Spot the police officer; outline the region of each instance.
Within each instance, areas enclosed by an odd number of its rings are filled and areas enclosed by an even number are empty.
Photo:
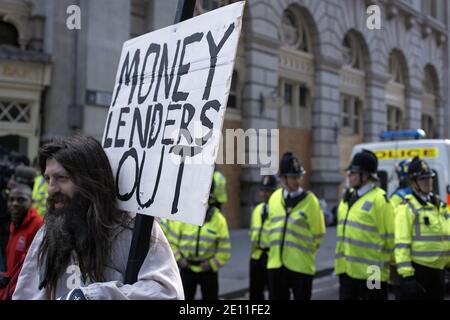
[[[228,200],[226,185],[226,179],[224,175],[219,171],[215,168],[213,175],[212,187],[215,191],[214,190],[215,195],[212,201],[213,201],[212,205],[216,206],[219,210],[222,210],[222,205],[226,203]]]
[[[286,300],[290,298],[291,289],[295,300],[309,300],[311,296],[313,277],[315,273],[315,257],[325,231],[324,216],[316,197],[312,192],[304,190],[299,186],[305,171],[297,159],[290,151],[283,155],[280,164],[280,176],[284,187],[276,190],[269,199],[269,250],[268,257],[269,295],[271,300]]]
[[[160,218],[159,220],[159,224],[162,230],[169,242],[170,243],[173,239],[173,237],[174,235],[176,239],[176,235],[174,234],[175,226],[179,222],[175,220],[171,220],[164,218]]]
[[[433,179],[434,173],[425,161],[415,156],[409,166],[409,176],[412,190],[412,194],[405,197],[404,202],[396,209],[395,255],[398,271],[401,277],[400,288],[402,299],[443,299],[445,294],[444,275],[443,268],[450,266],[450,218],[446,206],[433,191]]]
[[[394,192],[390,197],[390,201],[395,208],[404,201],[405,196],[412,193],[411,187],[409,185],[409,181],[408,174],[409,166],[411,162],[411,159],[407,159],[400,162],[396,165],[396,173],[398,178],[399,184],[398,188]]]
[[[350,189],[345,194],[338,207],[338,218],[335,266],[335,272],[339,277],[339,299],[344,300],[354,300],[358,299],[371,300],[387,299],[387,282],[389,275],[389,263],[391,259],[394,241],[394,222],[393,209],[384,190],[376,186],[378,161],[374,153],[368,150],[363,150],[354,156],[347,170]]]
[[[218,202],[217,195],[219,194],[215,190],[214,184],[212,184],[208,208],[205,218],[204,224],[200,226],[174,221],[170,222],[169,240],[179,267],[186,300],[194,300],[197,287],[199,284],[201,291],[203,300],[217,300],[219,291],[218,282],[218,271],[229,260],[231,253],[231,247],[229,233],[227,223],[225,218],[218,208],[213,204]]]
[[[36,169],[37,175],[34,180],[34,184],[32,189],[32,193],[33,207],[37,209],[38,213],[42,216],[46,215],[45,214],[48,195],[48,186],[42,174],[39,170],[39,165],[36,157],[33,163],[35,171]]]
[[[390,201],[394,208],[394,217],[395,215],[395,210],[404,200],[405,196],[411,194],[412,190],[409,183],[409,177],[408,173],[410,164],[413,159],[406,159],[401,161],[396,165],[395,169],[399,183],[397,189],[391,194]],[[389,283],[397,300],[400,299],[401,295],[399,288],[400,277],[397,272],[397,267],[394,260],[390,266],[390,276]]]
[[[250,300],[265,300],[264,291],[267,286],[267,254],[269,246],[267,229],[269,220],[267,219],[269,210],[268,201],[272,193],[277,187],[277,181],[275,176],[267,175],[269,176],[264,176],[260,186],[259,194],[262,201],[254,209],[252,213],[250,227],[250,236],[252,244],[250,264]]]

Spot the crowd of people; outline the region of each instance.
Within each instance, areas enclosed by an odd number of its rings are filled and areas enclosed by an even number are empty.
[[[0,299],[51,299],[70,300],[121,299],[184,299],[184,293],[177,265],[168,242],[158,224],[154,224],[150,238],[148,253],[140,269],[135,283],[125,284],[126,269],[136,214],[122,211],[118,208],[113,175],[108,159],[100,143],[93,138],[82,136],[75,136],[65,139],[56,139],[40,148],[36,164],[45,182],[37,174],[28,185],[21,183],[17,168],[9,180],[4,192],[9,220],[9,234],[5,252],[6,267],[1,278]],[[45,202],[44,217],[39,215],[39,206]],[[45,201],[38,197],[33,200],[33,196],[48,195]],[[31,192],[31,187],[35,188],[35,192]]]
[[[425,161],[417,157],[399,162],[396,170],[399,181],[398,189],[390,196],[379,186],[378,161],[374,153],[367,149],[355,154],[347,169],[348,186],[337,208],[337,236],[334,273],[339,277],[339,300],[386,300],[391,287],[396,299],[443,299],[445,295],[444,269],[450,267],[450,215],[445,204],[432,190],[434,173]],[[267,299],[264,292],[268,291],[270,300],[285,300],[290,299],[307,300],[311,299],[316,254],[326,231],[325,215],[321,204],[313,192],[301,188],[301,180],[306,172],[296,156],[288,152],[281,157],[279,176],[264,176],[260,185],[261,203],[257,204],[252,213],[250,227],[250,239],[252,246],[250,261],[249,294],[251,300]],[[218,291],[217,282],[217,273],[229,257],[229,238],[225,223],[209,224],[211,204],[203,227],[197,227],[178,222],[164,221],[164,229],[174,250],[187,299],[195,298],[195,287],[200,284],[203,299],[216,299]],[[216,206],[218,220],[224,220],[219,210],[224,201],[218,201],[212,189],[210,203]],[[213,177],[215,182],[220,173],[216,172]]]
[[[43,216],[45,209],[47,194],[46,184],[41,182],[43,178],[36,169],[30,166],[30,162],[27,157],[14,152],[7,152],[3,147],[0,151],[1,162],[0,209],[0,299],[8,299],[12,297],[21,268],[29,247],[36,233],[43,223]]]
[[[198,286],[203,300],[219,299],[219,272],[231,257],[231,244],[227,221],[221,210],[228,199],[226,180],[221,171],[214,170],[204,223],[200,226],[162,219],[154,223],[149,241],[149,249],[140,269],[135,283],[125,284],[127,262],[136,214],[118,209],[113,175],[107,156],[99,143],[91,137],[75,136],[64,139],[57,139],[42,146],[32,168],[25,158],[15,162],[7,179],[2,175],[0,226],[0,299],[60,299],[64,300],[103,299],[195,299]],[[335,273],[339,278],[339,298],[343,300],[380,300],[388,298],[388,288],[393,288],[396,299],[444,299],[444,269],[450,267],[450,214],[445,203],[433,192],[433,172],[425,161],[417,157],[400,162],[398,166],[399,187],[390,197],[379,186],[377,174],[378,161],[374,153],[364,150],[355,155],[347,169],[348,186],[337,208],[337,240],[335,254]],[[261,202],[256,205],[251,215],[249,237],[251,244],[249,291],[251,300],[266,299],[266,290],[271,300],[311,300],[316,255],[326,231],[326,220],[321,203],[314,193],[301,187],[305,170],[296,156],[288,151],[281,157],[279,176],[263,176],[259,190]]]

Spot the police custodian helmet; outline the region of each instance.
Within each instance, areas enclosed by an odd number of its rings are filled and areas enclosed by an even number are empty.
[[[272,191],[276,189],[277,187],[277,180],[275,176],[273,175],[267,175],[263,177],[263,178],[260,185],[260,190],[267,191]]]
[[[409,177],[409,167],[412,160],[413,159],[406,159],[401,161],[396,165],[395,169],[398,179],[400,183],[405,183],[408,181]]]
[[[290,152],[286,152],[282,157],[280,163],[280,176],[295,176],[299,177],[304,175],[306,172],[303,167],[300,163],[297,157],[296,157]]]
[[[372,178],[377,179],[378,160],[376,156],[371,150],[363,149],[362,151],[355,154],[347,170],[348,171],[353,172],[364,173],[369,174]]]
[[[426,161],[419,158],[418,156],[414,157],[409,165],[408,174],[410,179],[419,178],[426,178],[433,177],[435,174],[430,168]]]

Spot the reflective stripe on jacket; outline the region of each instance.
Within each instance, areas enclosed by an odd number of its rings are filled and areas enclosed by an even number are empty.
[[[224,175],[220,172],[218,171],[214,171],[213,177],[214,185],[214,195],[219,203],[224,204],[228,201],[226,186],[226,179]]]
[[[405,197],[405,202],[397,208],[396,213],[395,257],[399,274],[404,277],[414,275],[414,270],[411,262],[437,269],[443,269],[447,266],[450,266],[450,216],[447,210],[447,206],[443,203],[438,207],[430,202],[424,204],[420,203],[414,195],[409,195]]]
[[[381,281],[387,281],[389,274],[389,263],[393,258],[394,234],[394,213],[393,208],[387,199],[385,193],[381,188],[375,187],[359,198],[349,209],[348,202],[342,200],[339,205],[338,212],[337,241],[336,245],[335,268],[335,274],[346,274],[351,277],[357,279],[368,279],[373,273],[373,266],[380,268],[380,273]]]
[[[259,203],[254,209],[252,213],[250,227],[250,238],[252,243],[251,256],[252,259],[259,259],[261,256],[264,250],[268,250],[269,246],[268,221],[269,223],[268,215],[268,211],[266,219],[263,224],[262,217],[264,208],[266,205],[266,210],[269,210],[267,203]]]
[[[297,203],[289,214],[286,210],[282,187],[273,193],[269,201],[269,222],[268,226],[269,234],[269,240],[268,269],[274,269],[283,266],[292,271],[312,275],[315,273],[315,257],[319,246],[323,238],[325,230],[324,216],[317,198],[313,193],[309,192],[304,199]]]
[[[42,175],[40,175],[35,178],[32,193],[33,206],[38,212],[42,217],[45,214],[46,210],[46,204],[48,196],[48,188],[47,183]]]
[[[185,257],[189,262],[189,268],[195,272],[201,272],[202,270],[200,265],[201,261],[207,260],[213,271],[218,271],[229,260],[231,253],[231,245],[227,223],[225,218],[217,208],[214,208],[214,213],[209,221],[205,221],[204,226],[200,226],[179,222],[170,225],[170,234],[169,239],[177,261]]]

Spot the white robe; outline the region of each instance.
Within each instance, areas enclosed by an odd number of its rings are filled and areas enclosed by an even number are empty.
[[[65,295],[78,283],[87,300],[140,299],[184,299],[184,292],[178,267],[172,251],[169,244],[156,219],[155,218],[153,225],[149,251],[139,272],[137,282],[131,285],[123,284],[132,236],[132,229],[123,229],[115,239],[112,248],[112,258],[105,270],[105,282],[91,283],[88,279],[85,284],[75,280],[74,266],[78,264],[72,259],[71,265],[58,281],[54,296],[51,297],[47,289],[38,290],[39,282],[38,249],[43,237],[43,226],[37,233],[29,249],[14,292],[13,299],[26,300],[55,299]]]

